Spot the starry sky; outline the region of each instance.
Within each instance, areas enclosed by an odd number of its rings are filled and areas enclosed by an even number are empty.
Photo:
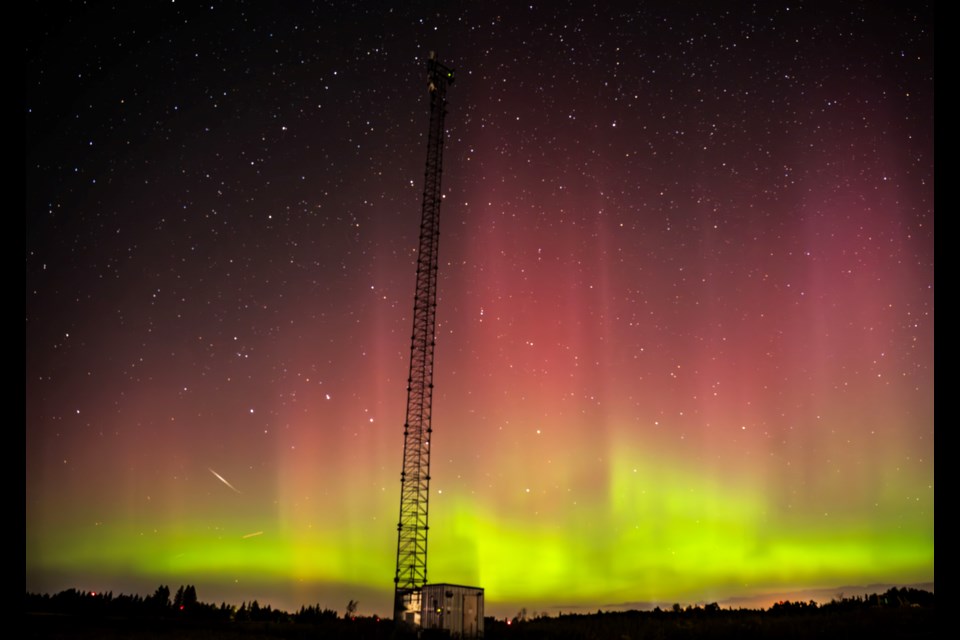
[[[357,598],[361,613],[389,614],[392,603],[407,368],[428,114],[425,61],[430,49],[458,73],[449,97],[442,208],[431,497],[429,580],[483,586],[489,613],[527,608],[703,601],[854,584],[934,581],[934,244],[932,3],[837,2],[409,2],[390,10],[375,2],[33,4],[25,35],[26,393],[26,589],[43,592],[71,587],[149,593],[159,584],[196,584],[200,600],[342,607]]]

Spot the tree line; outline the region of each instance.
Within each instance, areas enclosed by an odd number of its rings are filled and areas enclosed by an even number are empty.
[[[881,594],[846,597],[842,594],[827,603],[781,601],[764,610],[723,608],[718,603],[642,611],[598,611],[592,614],[528,614],[525,609],[509,620],[485,617],[484,640],[615,638],[734,638],[738,640],[766,638],[788,639],[869,637],[875,640],[890,638],[936,637],[934,593],[912,588],[892,588]],[[79,638],[135,637],[144,630],[167,629],[181,638],[207,637],[214,628],[221,638],[248,638],[253,631],[261,638],[298,638],[315,637],[378,640],[411,636],[403,627],[396,627],[390,619],[356,616],[357,602],[350,600],[343,615],[319,605],[303,606],[294,614],[252,601],[235,606],[222,602],[218,605],[201,602],[193,585],[183,585],[172,595],[169,587],[161,584],[152,595],[100,593],[70,589],[51,595],[26,594],[26,611],[37,637],[61,637],[68,632]],[[436,633],[424,632],[422,638],[435,637]],[[121,625],[122,633],[116,632],[113,626]],[[88,635],[75,635],[85,629]],[[117,620],[131,621],[125,626]]]
[[[765,609],[723,608],[717,603],[682,606],[678,603],[668,608],[657,607],[651,611],[598,611],[594,613],[528,614],[525,608],[511,619],[485,618],[484,640],[499,640],[611,638],[682,638],[765,639],[769,638],[806,640],[811,637],[826,640],[837,638],[868,637],[873,640],[936,637],[934,593],[912,588],[892,588],[881,594],[847,597],[840,594],[828,603],[780,601]]]
[[[220,605],[199,601],[195,585],[181,585],[172,598],[169,586],[161,584],[153,594],[145,597],[137,594],[120,594],[115,596],[112,591],[98,593],[71,588],[52,595],[26,593],[26,612],[86,616],[103,616],[137,618],[165,618],[217,622],[259,622],[315,624],[339,619],[337,611],[315,605],[303,606],[293,614],[267,605],[260,605],[258,601],[244,602],[238,607],[221,601]],[[348,615],[355,618],[356,601],[351,600],[347,607]]]

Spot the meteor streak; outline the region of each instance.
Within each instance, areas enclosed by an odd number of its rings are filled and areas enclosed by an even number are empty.
[[[224,484],[236,493],[240,494],[241,492],[237,489],[234,486],[218,473],[211,468],[207,468],[211,473]]]

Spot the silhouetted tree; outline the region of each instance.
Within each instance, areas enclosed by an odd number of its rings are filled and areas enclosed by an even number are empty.
[[[183,596],[182,607],[185,609],[191,609],[197,605],[198,601],[195,585],[188,585],[184,591]]]
[[[250,614],[245,601],[241,605],[241,606],[236,612],[234,617],[235,621],[240,622],[246,622],[250,620]]]
[[[294,616],[294,620],[298,623],[313,624],[335,620],[339,617],[336,611],[325,608],[321,610],[320,605],[317,604],[312,606],[301,606],[300,611]]]
[[[168,586],[164,585],[160,585],[149,599],[149,603],[151,608],[161,611],[168,609],[170,605],[170,590]]]

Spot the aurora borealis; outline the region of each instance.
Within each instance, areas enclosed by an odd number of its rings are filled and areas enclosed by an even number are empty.
[[[336,609],[357,598],[362,613],[389,613],[392,599],[406,378],[427,117],[424,59],[432,48],[458,73],[449,98],[441,231],[429,579],[483,586],[489,614],[530,608],[703,601],[861,584],[934,582],[934,245],[932,5],[894,6],[845,1],[828,3],[502,3],[417,2],[387,11],[375,3],[168,3],[35,5],[26,38],[26,588],[151,591],[159,584],[195,584],[201,601],[258,601],[289,609],[316,602]]]

